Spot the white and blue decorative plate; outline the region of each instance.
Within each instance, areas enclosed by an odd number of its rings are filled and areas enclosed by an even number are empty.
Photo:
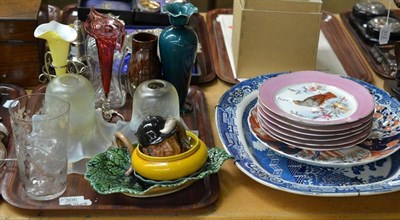
[[[381,194],[400,190],[400,152],[398,151],[387,157],[369,164],[350,167],[322,167],[303,163],[283,157],[269,148],[259,149],[260,141],[252,135],[248,122],[248,116],[257,99],[259,86],[266,80],[279,74],[270,74],[253,78],[242,82],[235,85],[222,96],[216,109],[216,123],[219,135],[226,150],[235,157],[238,168],[252,179],[266,186],[292,193],[314,196],[352,196]],[[351,79],[365,87],[374,96],[375,102],[383,106],[388,106],[392,115],[382,115],[389,119],[393,117],[398,117],[400,103],[384,91],[372,85],[356,79]],[[388,129],[398,139],[398,131],[396,127],[395,131]]]

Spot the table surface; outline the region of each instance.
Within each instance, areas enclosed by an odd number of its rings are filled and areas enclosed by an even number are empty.
[[[315,219],[400,219],[400,192],[391,193],[371,196],[338,198],[336,197],[315,197],[293,194],[281,191],[264,186],[253,180],[239,170],[234,164],[232,160],[224,163],[219,173],[221,191],[218,201],[205,209],[190,212],[152,213],[148,212],[144,213],[135,211],[101,210],[48,211],[34,210],[25,210],[14,207],[6,203],[4,200],[0,199],[0,219],[4,218],[11,219],[46,218],[51,219],[84,219],[88,218],[105,219],[129,219],[136,217],[143,219],[186,219],[191,217],[201,219]],[[214,141],[217,147],[222,147],[215,125],[215,107],[223,93],[232,86],[218,79],[212,82],[205,85],[201,86],[205,94],[207,102],[207,106],[212,126],[212,130]],[[373,84],[383,89],[384,80],[380,77],[373,73]]]

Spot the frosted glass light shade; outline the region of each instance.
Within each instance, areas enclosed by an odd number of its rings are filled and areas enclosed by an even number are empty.
[[[69,160],[75,160],[74,157],[75,151],[80,148],[83,142],[84,144],[87,140],[86,139],[90,138],[93,131],[96,125],[95,110],[95,98],[93,88],[90,82],[83,76],[75,74],[66,74],[52,79],[46,88],[46,94],[51,94],[60,96],[67,100],[70,104],[70,131],[71,135],[70,146],[68,150]],[[87,146],[82,146],[83,147],[89,147]]]
[[[170,83],[166,81],[157,79],[145,81],[138,86],[133,95],[132,114],[130,126],[133,131],[136,131],[138,127],[144,119],[148,116],[160,116],[164,118],[164,119],[173,118],[180,120],[179,99],[178,94],[174,86]]]

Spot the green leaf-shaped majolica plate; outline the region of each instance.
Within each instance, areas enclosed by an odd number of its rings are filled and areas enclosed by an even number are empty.
[[[195,181],[203,178],[208,175],[218,172],[224,161],[233,158],[222,149],[218,148],[209,148],[208,153],[209,157],[206,163],[200,171],[195,173],[194,175],[171,182],[149,182],[139,178],[134,175],[125,176],[124,174],[131,165],[129,152],[125,149],[117,148],[111,148],[106,151],[95,156],[87,163],[87,167],[85,177],[90,183],[94,190],[101,194],[122,193],[135,197],[150,197],[163,195],[178,191],[190,185]]]

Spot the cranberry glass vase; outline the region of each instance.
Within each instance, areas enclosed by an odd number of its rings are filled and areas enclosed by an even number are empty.
[[[115,50],[122,52],[124,40],[126,33],[124,24],[119,20],[110,16],[102,14],[98,12],[92,8],[86,21],[84,25],[85,30],[89,35],[95,39],[98,55],[99,66],[102,85],[104,91],[103,104],[102,102],[103,115],[107,121],[109,120],[111,108],[110,98],[109,95],[113,69],[114,57]]]

